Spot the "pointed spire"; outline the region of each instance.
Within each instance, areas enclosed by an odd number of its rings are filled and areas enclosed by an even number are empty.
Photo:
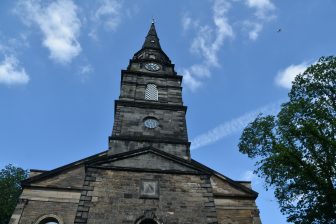
[[[154,19],[153,19],[149,30],[144,43],[142,47],[142,49],[147,48],[159,49],[162,50],[160,45],[158,35],[157,37],[157,32],[156,32]]]

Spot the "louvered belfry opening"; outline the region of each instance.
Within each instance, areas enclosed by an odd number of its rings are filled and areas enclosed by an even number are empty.
[[[148,100],[158,101],[158,93],[157,86],[154,84],[148,84],[146,87],[145,95],[145,99]]]

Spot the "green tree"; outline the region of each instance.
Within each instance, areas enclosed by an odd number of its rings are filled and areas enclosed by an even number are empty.
[[[275,116],[266,116],[260,115],[244,129],[239,144],[239,151],[256,160],[256,174],[265,179],[266,189],[271,186],[275,189],[275,194],[283,214],[287,215],[287,221],[299,224],[313,224],[317,223],[330,224],[336,224],[336,56],[321,57],[317,63],[307,68],[305,72],[296,77],[289,95],[289,101],[281,105],[281,111]]]
[[[5,168],[0,170],[0,224],[6,224],[8,223],[17,203],[19,197],[22,189],[21,190],[20,182],[28,177],[28,173],[27,171],[9,164]]]

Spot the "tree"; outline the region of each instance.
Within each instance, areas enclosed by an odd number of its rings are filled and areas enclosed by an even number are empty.
[[[28,173],[27,171],[9,164],[5,168],[0,170],[0,224],[6,224],[8,223],[17,203],[19,197],[22,189],[21,190],[20,182],[28,177]]]
[[[308,67],[304,73],[297,76],[294,81],[289,96],[289,101],[281,105],[280,112],[275,116],[266,116],[260,115],[244,129],[239,144],[239,151],[256,160],[256,174],[265,179],[266,189],[271,186],[275,189],[275,196],[280,204],[281,212],[286,215],[288,221],[298,224],[309,224],[322,223],[327,224],[336,223],[336,56],[321,57],[317,63]]]

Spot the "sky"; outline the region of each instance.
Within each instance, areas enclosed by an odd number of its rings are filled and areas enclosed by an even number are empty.
[[[188,108],[187,122],[192,158],[236,180],[251,180],[253,189],[260,193],[257,202],[263,223],[281,224],[286,223],[271,189],[266,192],[263,180],[253,174],[254,162],[238,151],[239,138],[245,126],[259,114],[275,114],[280,110],[280,105],[288,100],[287,95],[294,77],[322,56],[335,55],[336,23],[336,0],[279,1],[271,0],[173,0],[169,1],[157,0],[108,0],[86,1],[62,0],[47,1],[33,0],[1,0],[0,5],[0,169],[9,163],[28,169],[49,170],[106,150],[113,123],[114,100],[118,98],[120,87],[120,70],[126,68],[134,53],[141,48],[153,17],[163,50],[175,64],[176,71],[183,76],[183,101]]]

